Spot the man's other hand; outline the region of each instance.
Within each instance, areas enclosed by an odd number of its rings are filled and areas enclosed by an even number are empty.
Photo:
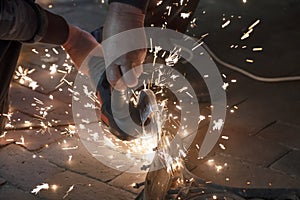
[[[107,78],[109,82],[115,89],[120,90],[124,90],[128,87],[132,87],[136,86],[138,82],[138,78],[141,74],[143,70],[142,68],[142,64],[146,56],[146,49],[140,49],[138,50],[132,51],[120,57],[116,60],[111,63],[106,69]],[[145,16],[141,10],[133,6],[124,3],[112,2],[110,5],[109,10],[104,26],[103,40],[122,32],[132,29],[144,27],[144,20]],[[104,51],[107,55],[112,54],[118,50],[118,45],[119,41],[113,37],[111,37],[108,45],[104,47]],[[144,31],[141,35],[135,36],[142,40],[143,43],[146,44],[146,37]]]

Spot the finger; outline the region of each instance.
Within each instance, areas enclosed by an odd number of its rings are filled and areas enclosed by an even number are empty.
[[[125,66],[121,66],[121,71],[123,75],[122,77],[124,82],[127,86],[128,87],[133,87],[137,85],[138,83],[137,77],[136,73],[134,69],[131,65],[127,65]]]
[[[121,90],[126,90],[127,87],[122,78],[121,71],[119,66],[115,64],[113,64],[106,69],[106,73],[107,79],[110,84],[114,89]]]

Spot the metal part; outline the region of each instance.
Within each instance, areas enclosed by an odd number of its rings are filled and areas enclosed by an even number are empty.
[[[138,137],[144,134],[157,134],[158,126],[157,121],[158,123],[158,113],[159,109],[156,101],[156,97],[153,91],[149,89],[144,89],[139,92],[137,99],[137,105],[130,105],[127,95],[127,91],[112,91],[111,106],[113,119],[116,125],[114,125],[115,130],[120,133],[111,132],[116,135],[122,135],[123,138],[129,138],[133,139]]]
[[[142,124],[145,124],[146,120],[150,118],[153,113],[159,111],[156,99],[156,97],[153,91],[149,89],[145,89],[141,91],[140,91],[138,99],[137,109],[139,110],[141,120]]]

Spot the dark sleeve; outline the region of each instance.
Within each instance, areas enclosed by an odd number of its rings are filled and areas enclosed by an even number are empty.
[[[61,17],[44,10],[40,6],[36,4],[31,0],[0,0],[0,40],[8,40],[24,42],[35,42],[39,41],[54,44],[63,44],[67,40],[68,34],[68,26],[65,20]],[[50,33],[56,30],[56,34],[52,34]]]
[[[145,12],[146,14],[146,12],[149,2],[149,0],[109,0],[109,3],[116,2],[128,4],[138,8],[142,10],[144,14]]]

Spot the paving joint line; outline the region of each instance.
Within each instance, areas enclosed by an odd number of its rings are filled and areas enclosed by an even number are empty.
[[[114,178],[104,181],[101,180],[92,176],[87,174],[87,173],[80,172],[69,168],[67,168],[45,158],[45,160],[46,160],[50,163],[66,171],[69,171],[76,174],[83,176],[87,178],[90,178],[94,180],[108,185],[114,187],[131,193],[132,194],[136,195],[137,194],[129,190],[113,185],[109,183],[110,181],[115,179],[117,177],[125,173],[126,172],[121,172],[120,174],[115,176]]]
[[[264,130],[272,126],[272,125],[277,123],[278,121],[279,120],[275,120],[271,122],[266,125],[262,128],[255,132],[256,133],[248,134],[251,136],[256,136],[260,134],[258,133],[260,133]]]
[[[291,149],[288,150],[288,151],[277,157],[277,158],[267,165],[268,166],[266,167],[271,169],[271,166],[284,157],[294,151]]]
[[[2,185],[0,185],[0,189],[1,191],[1,187],[7,185],[5,186],[14,187],[11,189],[16,189],[21,191],[32,196],[33,197],[40,199],[41,198],[33,194],[29,191],[24,189],[17,185],[16,185],[13,183],[5,179],[6,183]]]

